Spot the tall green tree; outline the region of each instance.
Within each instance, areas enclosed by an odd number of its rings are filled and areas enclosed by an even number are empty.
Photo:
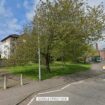
[[[35,17],[34,18],[33,22],[34,28],[32,29],[37,31],[37,35],[40,35],[41,47],[41,53],[45,59],[46,63],[46,68],[50,73],[50,59],[54,51],[56,52],[56,50],[62,51],[61,55],[66,56],[66,53],[69,53],[74,61],[76,61],[76,58],[81,55],[82,46],[86,44],[86,45],[91,43],[93,41],[97,40],[102,37],[102,30],[104,29],[105,23],[103,7],[100,5],[96,7],[91,8],[93,7],[86,6],[84,1],[82,0],[54,0],[52,3],[50,0],[46,0],[46,2],[40,2],[40,3],[37,8]],[[58,55],[61,53],[57,54]]]
[[[34,63],[37,62],[37,58],[38,60],[37,55],[37,40],[36,36],[32,34],[32,30],[29,26],[25,26],[23,32],[23,34],[19,36],[19,38],[15,41],[15,45],[13,49],[14,49],[14,51],[11,56],[9,60],[8,58],[8,64],[11,65],[25,65],[30,63]]]
[[[105,27],[105,17],[104,10],[102,5],[91,7],[87,6],[83,0],[56,0],[50,1],[52,0],[46,0],[46,2],[41,1],[37,7],[34,18],[32,22],[33,23],[31,27],[25,27],[24,30],[24,35],[23,35],[18,39],[16,48],[15,52],[11,58],[15,60],[16,64],[26,64],[31,61],[33,61],[33,62],[39,58],[35,57],[37,56],[38,44],[38,35],[40,38],[40,42],[41,56],[44,58],[46,66],[46,70],[51,73],[50,64],[52,56],[55,60],[61,57],[62,61],[67,60],[72,60],[73,62],[77,62],[79,57],[80,57],[87,54],[89,45],[94,41],[96,41],[101,38],[102,38],[102,31]]]

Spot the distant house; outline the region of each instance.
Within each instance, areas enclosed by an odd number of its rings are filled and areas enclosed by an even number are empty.
[[[98,55],[96,56],[100,57],[101,60],[105,60],[105,48],[101,49],[99,49],[98,44],[97,42],[96,44],[96,48]]]
[[[102,60],[105,60],[105,48],[101,50],[100,51],[100,56]]]
[[[0,45],[0,53],[1,51],[0,56],[2,59],[4,58],[8,59],[14,51],[15,50],[14,47],[16,45],[16,41],[19,36],[20,35],[13,34],[11,35],[10,35],[1,40]]]

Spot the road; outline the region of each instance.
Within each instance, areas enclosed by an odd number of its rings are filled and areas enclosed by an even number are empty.
[[[35,94],[28,103],[27,105],[105,105],[105,74],[89,79],[80,81],[65,85],[66,86],[61,87],[51,90],[37,94],[37,95]],[[69,101],[63,102],[44,102],[36,101],[36,97],[69,97]]]

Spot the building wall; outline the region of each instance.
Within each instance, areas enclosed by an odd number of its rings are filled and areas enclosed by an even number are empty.
[[[101,50],[100,53],[100,57],[103,59],[101,60],[105,60],[105,50]]]
[[[17,42],[17,39],[19,36],[15,34],[11,35],[10,35],[2,40],[1,39],[0,46],[0,58],[4,59],[4,58],[8,59],[15,51],[15,47]]]
[[[1,58],[3,59],[4,58],[8,59],[10,55],[10,48],[11,38],[8,38],[8,39],[2,42],[1,47]]]

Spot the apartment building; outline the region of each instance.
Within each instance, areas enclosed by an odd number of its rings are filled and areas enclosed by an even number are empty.
[[[5,59],[3,58],[7,59],[11,56],[12,52],[13,54],[15,50],[14,48],[16,44],[16,41],[19,36],[20,35],[13,34],[11,35],[10,35],[1,40],[0,45],[0,55],[1,59]]]

